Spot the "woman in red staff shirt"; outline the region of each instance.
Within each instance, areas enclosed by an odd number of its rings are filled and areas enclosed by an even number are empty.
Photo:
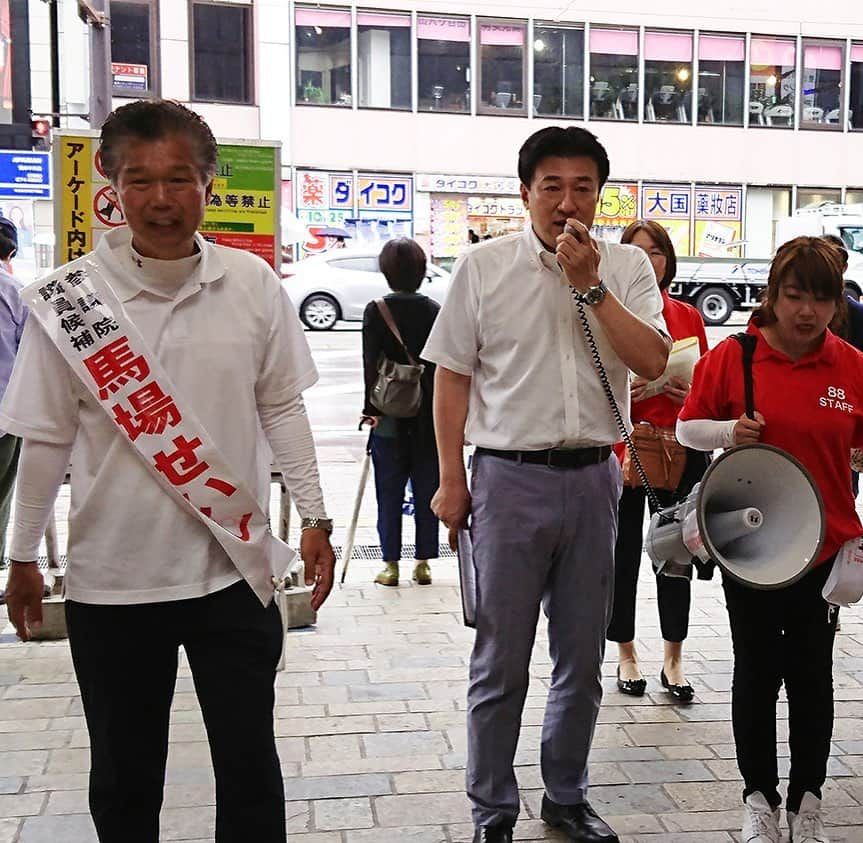
[[[615,552],[615,585],[613,611],[607,635],[609,640],[618,642],[618,687],[622,693],[641,697],[646,689],[646,681],[641,674],[634,643],[637,580],[642,553],[645,494],[643,487],[625,487],[620,500],[618,512],[618,534]],[[663,299],[663,316],[672,339],[697,338],[700,355],[708,351],[703,321],[694,307],[671,298],[666,290],[676,274],[676,258],[673,245],[666,230],[655,221],[635,221],[624,232],[620,241],[641,248],[650,259]],[[661,683],[674,698],[682,702],[691,702],[695,692],[685,678],[682,660],[682,645],[687,635],[691,592],[689,579],[657,575],[657,592],[661,631],[664,642],[664,665],[660,677]],[[637,377],[631,384],[631,419],[633,423],[648,422],[660,428],[674,429],[680,409],[689,390],[689,383],[673,376],[665,384],[660,394],[645,398],[647,381]],[[656,490],[659,503],[664,507],[685,497],[700,479],[708,465],[706,455],[689,449],[682,478],[675,491]]]
[[[780,247],[773,261],[763,302],[755,311],[747,331],[758,338],[753,361],[755,420],[746,417],[740,344],[730,337],[700,360],[677,427],[679,440],[692,447],[708,449],[760,442],[778,447],[797,458],[810,473],[824,500],[826,537],[814,567],[795,583],[773,590],[756,590],[722,575],[734,651],[732,717],[738,764],[745,783],[743,841],[780,841],[776,730],[776,702],[783,680],[788,701],[791,768],[786,807],[793,843],[824,843],[828,840],[821,817],[821,792],[830,751],[833,717],[832,650],[837,616],[821,595],[837,550],[847,541],[863,533],[851,493],[849,451],[863,442],[863,355],[827,330],[832,319],[845,308],[841,265],[836,249],[819,238],[799,237]]]

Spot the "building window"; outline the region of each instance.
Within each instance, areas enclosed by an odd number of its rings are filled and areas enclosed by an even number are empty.
[[[863,43],[852,44],[850,51],[850,95],[848,121],[850,129],[863,129]]]
[[[470,86],[471,82],[470,61],[470,21],[465,18],[450,18],[420,15],[417,19],[418,59],[418,93],[420,110],[463,113],[470,111]]]
[[[841,42],[803,39],[803,54],[800,108],[801,127],[810,128],[841,130],[842,94],[841,84],[844,61],[844,49]]]
[[[841,189],[837,188],[815,187],[813,188],[798,188],[796,192],[796,207],[801,208],[814,207],[826,203],[841,203]]]
[[[478,109],[481,113],[520,115],[526,114],[524,98],[524,82],[526,75],[526,54],[525,49],[526,25],[515,22],[480,21],[479,28],[480,75],[480,99]]]
[[[692,33],[647,31],[645,35],[644,49],[645,53],[645,120],[652,122],[667,122],[686,123],[691,122],[692,78]]]
[[[699,35],[698,54],[699,63],[697,97],[698,122],[738,126],[743,124],[743,111],[745,64],[745,40],[743,36],[704,33]]]
[[[156,94],[158,90],[157,78],[158,64],[156,50],[158,43],[157,26],[157,4],[152,0],[129,0],[125,2],[115,2],[110,2],[110,15],[111,65],[114,96],[126,96],[137,97]]]
[[[351,79],[351,13],[348,9],[297,8],[295,12],[296,72],[296,100],[298,104],[352,106]]]
[[[859,204],[863,205],[863,189],[855,189],[849,188],[846,190],[845,201],[846,204]]]
[[[744,248],[746,257],[762,258],[773,254],[777,245],[776,240],[776,231],[778,223],[791,215],[791,187],[768,187],[748,185],[746,195],[746,234]]]
[[[12,24],[9,0],[0,0],[0,124],[7,125],[13,123],[13,91],[12,68]]]
[[[589,45],[590,53],[590,113],[592,117],[620,120],[638,120],[638,32],[634,30],[591,28]]]
[[[409,14],[388,14],[360,11],[357,16],[358,48],[358,94],[360,107],[392,109],[411,109],[411,18]]]
[[[206,3],[194,2],[192,8],[192,39],[193,61],[192,98],[196,100],[242,103],[252,103],[252,54],[251,7],[246,5]]]
[[[566,28],[536,24],[534,31],[533,53],[534,69],[533,107],[535,114],[579,118],[583,117],[583,85],[584,31],[580,28]]]
[[[794,120],[794,105],[796,53],[796,45],[794,40],[752,37],[750,47],[750,89],[749,126],[792,127]]]

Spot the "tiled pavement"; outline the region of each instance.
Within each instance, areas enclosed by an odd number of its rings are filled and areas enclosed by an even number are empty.
[[[376,563],[353,561],[346,586],[335,590],[314,629],[289,634],[288,669],[278,677],[277,734],[286,784],[291,843],[432,843],[470,840],[469,810],[463,791],[465,741],[464,697],[471,632],[461,626],[455,564],[448,558],[433,565],[435,584],[384,589],[370,585]],[[648,679],[648,695],[639,700],[621,696],[613,685],[613,651],[605,669],[605,695],[592,753],[590,800],[627,841],[695,841],[699,843],[738,840],[740,789],[730,725],[730,644],[719,583],[695,583],[686,672],[697,689],[697,701],[689,707],[673,706],[657,680],[662,657],[653,586],[645,563],[639,602],[639,646]],[[66,643],[20,645],[6,629],[0,639],[0,843],[82,843],[96,840],[86,809],[87,738]],[[825,803],[833,842],[863,840],[863,610],[844,611],[836,648],[836,721]],[[187,668],[182,669],[175,700],[161,839],[206,842],[213,839],[214,794],[205,736]],[[516,762],[522,791],[522,814],[515,833],[519,840],[560,840],[537,819],[542,791],[538,762],[540,727],[549,671],[545,632],[541,623],[531,673],[531,683]],[[348,519],[358,473],[357,450],[333,444],[321,447],[322,472],[331,511],[343,525]],[[358,544],[374,542],[371,488],[361,514]],[[787,735],[787,713],[780,707],[779,735]]]

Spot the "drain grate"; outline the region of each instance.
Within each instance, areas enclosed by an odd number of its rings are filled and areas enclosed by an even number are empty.
[[[48,560],[46,556],[39,556],[37,562],[38,566],[40,570],[47,570],[48,566]],[[58,560],[61,571],[65,570],[66,564],[66,559],[65,555],[61,555]],[[10,563],[9,557],[3,559],[0,565],[0,570],[7,570]]]
[[[366,545],[355,545],[352,554],[352,559],[374,561],[383,559],[380,545],[368,544]],[[447,543],[441,543],[437,554],[439,558],[455,558],[456,556]],[[402,544],[403,558],[407,559],[414,558],[415,544]],[[40,570],[47,570],[48,566],[47,557],[41,555],[38,559],[38,566]],[[66,555],[60,555],[59,562],[61,572],[66,568]],[[342,560],[342,546],[334,546],[335,557]],[[5,558],[0,565],[0,570],[7,570],[9,563],[9,559]]]
[[[355,545],[352,554],[352,559],[365,560],[382,560],[382,553],[379,545]],[[438,558],[455,558],[456,554],[451,549],[448,544],[439,544]],[[415,544],[402,544],[402,558],[407,559],[414,558],[415,548]],[[337,560],[342,558],[342,546],[335,546],[334,550]]]

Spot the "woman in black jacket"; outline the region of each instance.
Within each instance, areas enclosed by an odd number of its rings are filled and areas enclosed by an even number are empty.
[[[372,426],[371,449],[378,507],[378,530],[384,566],[375,579],[376,583],[387,586],[398,586],[401,549],[402,506],[408,479],[412,485],[415,509],[416,556],[413,578],[419,585],[431,584],[431,575],[428,560],[439,555],[438,521],[430,507],[431,498],[440,483],[432,414],[434,365],[426,362],[422,380],[422,402],[418,414],[411,418],[394,418],[383,415],[370,401],[370,391],[377,377],[379,358],[383,355],[397,363],[409,363],[408,356],[385,322],[376,302],[372,300],[365,309],[362,334],[365,389],[363,420]],[[426,275],[426,257],[421,247],[413,239],[402,238],[386,242],[379,256],[379,266],[393,292],[384,298],[407,348],[415,359],[419,358],[439,309],[439,304],[417,291]]]

